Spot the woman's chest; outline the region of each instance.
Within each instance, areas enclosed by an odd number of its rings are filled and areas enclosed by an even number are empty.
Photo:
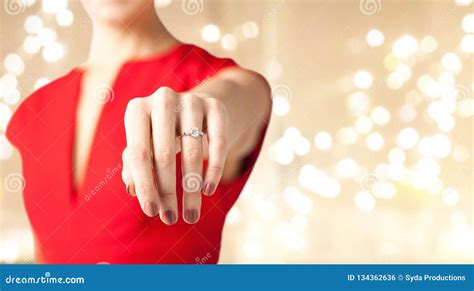
[[[121,178],[122,166],[122,153],[126,146],[126,138],[124,124],[124,115],[130,99],[148,96],[164,85],[183,92],[195,83],[190,82],[186,72],[180,71],[179,76],[176,66],[161,67],[157,64],[131,64],[121,68],[117,73],[102,77],[89,74],[81,70],[75,70],[47,91],[32,109],[37,121],[30,126],[22,141],[27,149],[22,152],[26,185],[24,193],[26,208],[33,226],[39,236],[46,237],[60,225],[68,226],[70,231],[91,236],[102,225],[95,222],[106,223],[117,217],[121,221],[143,216],[138,203],[126,194],[126,190]],[[84,176],[76,183],[79,171]],[[64,236],[60,235],[56,238],[60,241]],[[84,221],[93,223],[84,225]],[[77,169],[79,160],[81,164]]]
[[[72,74],[67,81],[48,95],[48,99],[34,112],[40,121],[29,126],[29,137],[23,141],[28,146],[28,151],[23,151],[24,171],[27,186],[24,192],[27,209],[34,221],[50,221],[49,231],[67,215],[83,204],[100,218],[105,219],[112,213],[102,210],[121,207],[127,196],[121,177],[121,155],[126,145],[126,139],[123,119],[128,102],[134,98],[147,96],[162,86],[170,86],[178,90],[182,87],[180,83],[173,84],[169,79],[162,79],[160,74],[151,74],[144,70],[133,69],[123,71],[105,78],[100,78],[91,74],[89,79],[81,70]],[[82,178],[78,179],[78,173],[82,173]],[[45,216],[40,219],[36,216]]]
[[[72,176],[74,189],[80,189],[84,181],[88,165],[90,155],[93,150],[96,133],[103,110],[107,103],[112,103],[115,98],[114,80],[116,77],[116,69],[111,68],[110,70],[103,70],[97,69],[88,70],[87,74],[83,74],[77,98],[74,120],[73,147],[72,148]]]

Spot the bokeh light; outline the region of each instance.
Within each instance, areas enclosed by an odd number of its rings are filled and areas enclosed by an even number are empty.
[[[354,85],[359,88],[362,89],[367,89],[371,87],[373,83],[373,79],[372,75],[368,72],[364,70],[359,70],[354,76]]]
[[[413,36],[409,35],[405,35],[400,38],[394,43],[393,47],[393,51],[394,55],[400,58],[405,58],[410,56],[416,53],[418,49],[418,43],[417,41]]]
[[[316,134],[314,139],[314,143],[317,149],[324,151],[326,151],[330,150],[333,143],[333,140],[331,134],[327,132],[323,131]]]
[[[206,1],[202,13],[191,16],[183,12],[180,5],[170,0],[154,0],[171,30],[181,39],[201,45],[216,55],[233,57],[241,65],[261,72],[272,85],[273,117],[259,162],[239,200],[226,217],[226,233],[222,258],[226,262],[270,262],[274,263],[303,262],[341,262],[366,260],[372,262],[471,262],[474,237],[469,202],[472,197],[472,120],[474,114],[474,102],[471,61],[474,47],[472,0],[454,0],[412,4],[421,9],[407,10],[404,16],[405,27],[393,27],[393,20],[399,20],[399,3],[383,2],[383,18],[362,15],[358,9],[343,3],[336,8],[315,1],[296,4],[289,1],[279,5],[266,1],[253,4],[251,13],[240,13],[247,10],[246,3],[237,1]],[[2,56],[2,74],[0,78],[0,160],[5,163],[5,172],[20,171],[18,156],[5,136],[5,130],[14,110],[32,91],[42,87],[70,68],[72,61],[82,62],[88,48],[85,35],[91,20],[84,17],[78,1],[54,0],[28,1],[22,14],[6,18],[4,23],[18,25],[19,29],[4,32],[8,43]],[[33,240],[26,224],[18,226],[16,221],[5,221],[0,240],[0,262],[18,262],[33,257]],[[319,29],[315,20],[330,23],[342,13],[352,22],[345,28],[329,25]],[[2,206],[3,218],[19,217],[22,209]],[[312,19],[309,11],[323,11],[318,18]],[[310,25],[302,27],[295,25],[301,19]],[[347,249],[346,237],[351,237],[351,248]],[[2,200],[6,206],[12,198]]]
[[[201,34],[204,41],[211,43],[217,42],[220,38],[221,33],[219,27],[214,24],[209,24],[205,26],[204,26],[201,31]]]
[[[383,44],[384,40],[384,34],[379,30],[375,29],[371,29],[367,34],[366,38],[369,45],[375,47],[381,46]]]

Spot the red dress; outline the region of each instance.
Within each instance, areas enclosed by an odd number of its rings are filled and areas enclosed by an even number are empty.
[[[134,97],[147,96],[162,86],[168,86],[179,92],[191,89],[223,68],[237,65],[232,60],[218,58],[193,45],[182,45],[165,54],[142,60],[132,61],[123,65],[113,85],[114,94],[105,105],[99,120],[87,166],[84,182],[74,191],[72,171],[72,149],[79,92],[83,71],[77,69],[39,89],[22,103],[10,121],[6,134],[11,143],[18,149],[22,157],[23,173],[25,179],[24,200],[27,212],[37,243],[37,249],[41,263],[141,263],[145,264],[164,263],[218,263],[223,225],[228,212],[238,197],[249,176],[261,146],[261,141],[255,150],[245,161],[241,176],[229,183],[220,185],[212,197],[203,196],[201,219],[196,225],[188,225],[180,218],[176,225],[166,226],[158,217],[148,218],[142,211],[136,198],[128,196],[121,178],[121,154],[126,145],[123,117],[128,101]],[[177,183],[178,205],[181,205],[182,185]],[[177,177],[181,177],[181,167],[177,167]],[[176,163],[180,164],[180,154]]]

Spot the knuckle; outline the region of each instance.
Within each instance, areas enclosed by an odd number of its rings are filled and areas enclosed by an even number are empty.
[[[165,86],[161,87],[156,91],[155,97],[156,96],[167,96],[175,94],[175,92],[172,88]]]
[[[151,97],[153,104],[166,105],[171,105],[175,103],[175,96],[174,92],[169,91],[165,90],[166,93],[161,92],[163,93],[153,94]]]
[[[181,99],[183,104],[194,108],[198,105],[200,104],[200,98],[196,96],[193,94],[188,93],[181,96]]]
[[[199,162],[202,160],[202,152],[200,149],[196,148],[190,148],[184,152],[184,157],[187,161],[192,163]]]
[[[138,194],[144,195],[147,196],[152,196],[154,192],[154,186],[150,184],[140,184],[142,185],[137,185],[135,188]]]
[[[175,96],[173,95],[169,95],[163,95],[157,102],[166,108],[173,107],[175,105],[176,101]]]
[[[127,161],[128,152],[127,148],[125,148],[122,153],[122,161],[125,162]]]
[[[155,156],[156,163],[163,165],[171,165],[175,160],[175,151],[170,148],[161,148],[157,150]]]
[[[219,176],[224,172],[224,167],[216,165],[212,165],[214,166],[209,167],[208,171],[214,175]]]
[[[144,102],[143,102],[142,98],[134,98],[130,100],[127,105],[127,111],[138,111],[143,109]]]
[[[224,106],[223,102],[220,100],[216,98],[206,98],[205,100],[207,105],[212,108],[219,108]]]
[[[172,204],[172,202],[175,198],[176,197],[175,193],[171,192],[160,192],[160,194],[159,194],[163,200],[169,204]]]
[[[198,190],[199,191],[187,192],[185,190],[184,195],[185,193],[185,199],[188,201],[186,202],[199,201],[201,198],[201,192]],[[193,204],[195,203],[190,203]]]
[[[121,177],[123,181],[123,182],[128,183],[130,179],[130,176],[128,172],[124,170],[123,169],[121,173]]]
[[[133,163],[139,163],[147,161],[149,159],[150,155],[149,151],[144,147],[135,147],[130,153],[130,161]]]
[[[145,112],[145,104],[143,100],[142,99],[144,98],[135,98],[131,100],[130,100],[127,105],[124,118],[125,118],[125,122],[129,121],[130,119],[140,115],[144,110]]]

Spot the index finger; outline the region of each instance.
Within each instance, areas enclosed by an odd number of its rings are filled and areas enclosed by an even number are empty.
[[[128,168],[131,173],[136,193],[142,209],[147,216],[152,217],[156,216],[159,212],[159,203],[157,191],[154,180],[152,165],[151,148],[151,124],[149,111],[146,106],[146,101],[136,97],[129,102],[125,115],[125,127],[127,143],[128,157]]]

